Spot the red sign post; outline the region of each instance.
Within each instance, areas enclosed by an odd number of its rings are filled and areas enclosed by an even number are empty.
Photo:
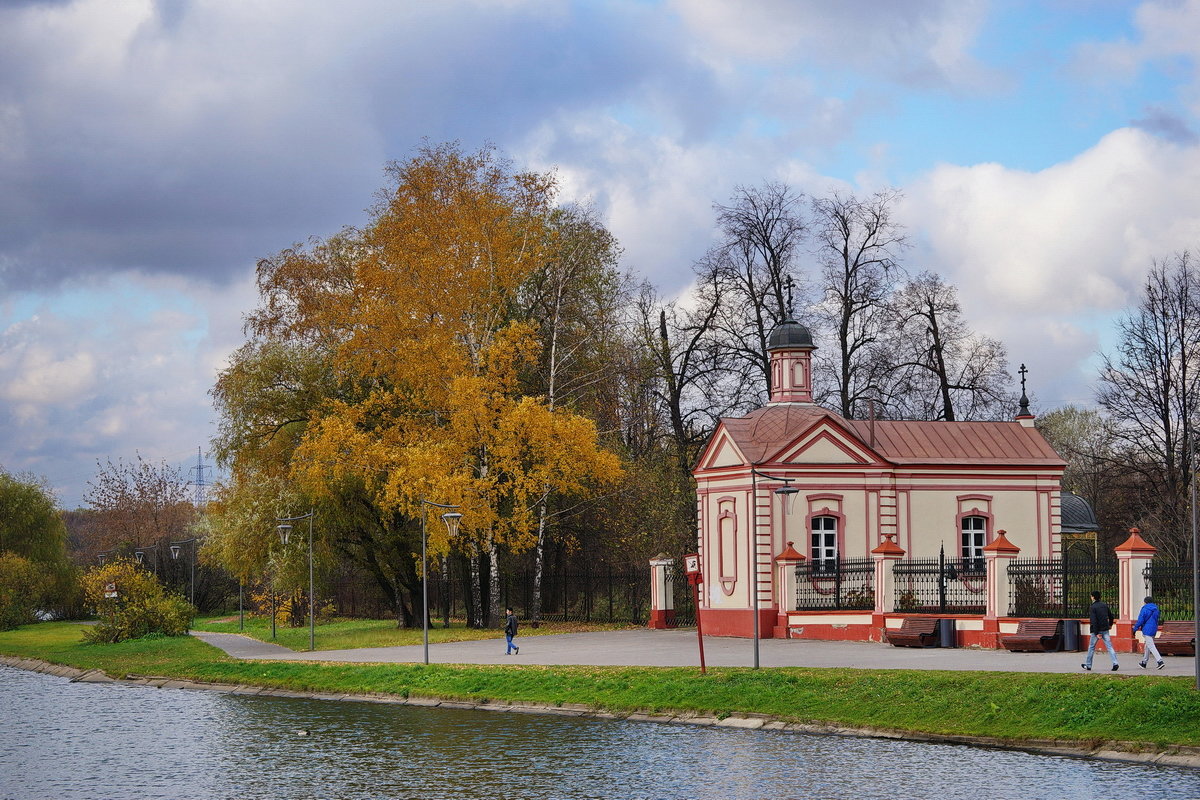
[[[698,639],[700,665],[702,674],[706,674],[700,607],[699,587],[703,582],[699,555],[693,553],[684,556],[685,570],[689,584],[692,585],[695,616]]]

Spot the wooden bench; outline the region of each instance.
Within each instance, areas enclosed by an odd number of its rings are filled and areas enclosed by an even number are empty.
[[[1062,642],[1062,621],[1050,619],[1023,619],[1018,624],[1017,631],[1013,634],[999,637],[1003,647],[1010,651],[1041,652],[1053,652],[1060,649]]]
[[[940,620],[936,618],[916,617],[905,617],[899,629],[890,629],[886,631],[887,641],[894,646],[915,647],[937,647],[939,643],[939,634],[938,629]]]
[[[1195,642],[1195,627],[1193,621],[1165,621],[1160,623],[1155,640],[1156,647],[1162,655],[1177,655],[1192,656],[1196,655]]]

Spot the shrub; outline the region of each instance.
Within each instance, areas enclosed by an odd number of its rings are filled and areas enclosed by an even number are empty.
[[[196,609],[180,597],[167,594],[161,584],[149,573],[130,560],[119,559],[87,572],[84,578],[84,589],[87,602],[99,618],[98,624],[84,631],[87,641],[112,643],[158,634],[169,636],[179,636],[187,633]],[[106,597],[110,583],[115,588],[117,597]]]
[[[3,552],[0,556],[0,630],[7,630],[37,621],[37,613],[44,603],[50,583],[50,578],[43,567],[15,553]]]

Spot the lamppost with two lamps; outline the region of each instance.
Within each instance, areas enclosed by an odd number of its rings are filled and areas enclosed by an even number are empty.
[[[436,503],[426,500],[423,496],[418,499],[421,505],[422,567],[422,582],[423,600],[422,611],[424,654],[424,663],[429,664],[429,619],[428,596],[427,539],[425,506],[429,506],[447,510],[440,516],[447,528],[449,536],[452,540],[457,533],[462,514],[455,511],[460,506]]]
[[[313,548],[313,522],[314,510],[310,509],[307,514],[284,518],[277,518],[277,528],[282,544],[286,547],[289,541],[291,531],[293,526],[289,523],[304,519],[308,519],[308,560],[309,582],[309,615],[310,651],[315,650],[314,605]]]

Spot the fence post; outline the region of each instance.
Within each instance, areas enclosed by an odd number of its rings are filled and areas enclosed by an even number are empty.
[[[664,629],[676,627],[673,590],[670,579],[675,560],[663,552],[649,561],[651,568],[651,604],[648,627],[652,629]]]
[[[1130,536],[1125,542],[1115,548],[1118,564],[1119,589],[1118,606],[1118,618],[1115,628],[1114,645],[1125,652],[1137,652],[1137,643],[1132,631],[1133,621],[1145,597],[1150,594],[1144,574],[1145,569],[1153,560],[1156,549],[1140,537],[1140,531],[1137,527],[1129,529]]]
[[[798,570],[806,557],[794,549],[794,542],[788,541],[786,547],[775,559],[778,581],[780,589],[776,623],[773,632],[773,638],[789,638],[788,631],[789,612],[798,609]]]
[[[1011,585],[1008,572],[1009,561],[1020,553],[1020,548],[1006,539],[1006,530],[998,530],[995,539],[983,548],[986,568],[986,605],[983,623],[982,646],[994,649],[999,649],[999,617],[1008,617],[1011,594]]]
[[[885,615],[893,612],[895,608],[895,587],[894,564],[905,556],[905,551],[895,543],[895,533],[885,533],[883,542],[871,551],[875,564],[874,595],[874,606],[871,637],[876,641],[883,641],[886,627]]]

